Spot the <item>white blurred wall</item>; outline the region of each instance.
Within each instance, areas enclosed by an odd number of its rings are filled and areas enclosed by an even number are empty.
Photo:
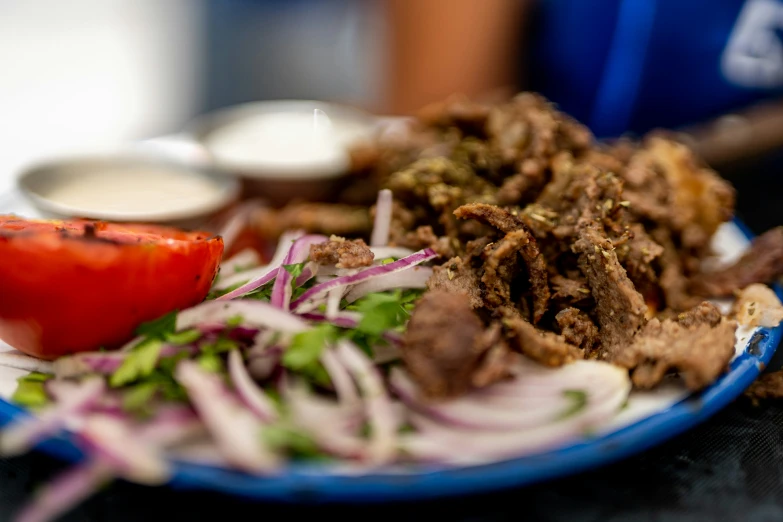
[[[8,189],[18,167],[39,156],[77,148],[108,145],[175,130],[198,110],[203,94],[201,86],[203,9],[201,2],[190,0],[0,0],[0,194]]]

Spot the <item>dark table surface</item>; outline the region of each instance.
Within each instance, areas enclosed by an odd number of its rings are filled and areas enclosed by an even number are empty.
[[[599,469],[529,487],[476,496],[466,496],[438,501],[361,506],[298,506],[257,503],[208,492],[175,491],[164,488],[147,488],[119,482],[101,491],[64,517],[67,522],[179,521],[216,520],[229,517],[234,521],[246,518],[273,520],[296,515],[321,520],[336,516],[344,520],[372,520],[380,516],[403,521],[423,519],[472,521],[521,520],[606,522],[615,521],[691,521],[714,520],[783,521],[783,401],[754,406],[744,399],[739,399],[701,426],[641,454]],[[783,210],[778,203],[783,184],[780,175],[783,159],[772,158],[727,174],[739,193],[738,216],[757,232],[783,223]],[[63,468],[63,464],[42,454],[36,453],[19,458],[0,461],[0,522],[10,520],[35,487]],[[775,356],[768,370],[779,369],[783,364],[782,349]]]

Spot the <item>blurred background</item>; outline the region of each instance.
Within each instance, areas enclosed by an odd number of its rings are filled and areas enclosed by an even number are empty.
[[[780,187],[783,111],[778,99],[783,93],[783,2],[776,0],[591,0],[73,0],[0,0],[0,193],[11,187],[18,167],[39,156],[66,150],[148,138],[178,131],[198,114],[243,102],[274,99],[321,99],[354,105],[381,114],[407,114],[456,92],[490,100],[524,89],[538,90],[604,138],[663,127],[685,131],[706,159],[739,188],[741,214],[757,229],[780,223],[780,210],[757,203]]]

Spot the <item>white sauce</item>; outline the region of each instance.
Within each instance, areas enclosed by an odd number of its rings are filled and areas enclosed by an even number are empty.
[[[349,164],[349,145],[367,135],[369,129],[362,123],[340,118],[331,118],[318,108],[311,112],[298,111],[266,113],[238,120],[214,131],[207,141],[211,153],[221,163],[237,167],[248,167],[257,170],[267,170],[269,175],[303,176],[335,175],[345,171]]]
[[[112,167],[111,169],[68,173],[47,187],[39,195],[55,203],[79,209],[85,212],[94,213],[114,212],[134,214],[157,213],[162,211],[174,213],[209,207],[218,204],[223,196],[217,183],[205,177],[174,169],[138,167]]]

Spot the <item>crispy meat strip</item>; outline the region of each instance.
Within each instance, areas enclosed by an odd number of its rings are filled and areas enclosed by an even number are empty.
[[[431,291],[444,291],[454,293],[463,293],[468,296],[470,305],[474,309],[481,308],[484,304],[479,276],[476,271],[467,264],[459,257],[454,257],[442,265],[433,267],[433,274],[427,282],[427,288]]]
[[[576,308],[567,308],[557,313],[555,319],[563,337],[567,342],[584,350],[586,354],[589,354],[597,344],[599,339],[599,332],[597,327],[586,313]]]
[[[547,331],[540,330],[530,323],[513,313],[508,313],[503,320],[508,332],[511,345],[525,355],[544,365],[552,367],[561,366],[575,360],[583,358],[583,352],[577,347],[568,343],[563,336]]]
[[[454,215],[461,219],[475,219],[491,226],[499,230],[504,233],[509,233],[524,227],[524,223],[521,219],[510,212],[500,207],[493,205],[481,203],[471,203],[459,207],[454,211]]]
[[[354,268],[371,266],[374,259],[374,254],[362,239],[350,240],[332,235],[329,241],[319,244],[310,245],[310,256],[311,260],[320,265],[329,265],[333,264],[338,268]]]
[[[592,294],[596,301],[596,313],[600,329],[601,346],[610,360],[631,343],[635,333],[644,325],[647,306],[643,298],[635,288],[618,260],[611,242],[592,225],[579,230],[578,239],[572,246],[573,251],[579,255],[578,263],[581,270],[587,279]]]
[[[482,355],[487,349],[483,323],[472,308],[468,297],[464,294],[435,290],[431,290],[423,295],[414,309],[409,320],[401,349],[402,358],[408,370],[426,397],[435,399],[459,396],[471,387],[473,374],[480,362]]]
[[[486,289],[486,301],[492,306],[500,306],[510,302],[510,285],[509,270],[506,260],[510,259],[515,260],[517,253],[523,258],[527,266],[533,298],[533,322],[537,324],[547,311],[550,295],[546,263],[538,249],[534,238],[524,227],[507,234],[502,240],[495,244],[486,260],[482,280]]]
[[[304,230],[311,233],[332,234],[343,236],[357,236],[368,235],[372,228],[372,220],[367,207],[318,203],[292,203],[280,210],[262,207],[254,211],[251,217],[251,225],[254,231],[264,238],[275,239],[286,230]]]
[[[715,318],[720,316],[719,311],[708,310],[715,305],[704,303],[695,311],[686,313],[681,320],[666,319],[662,321],[656,318],[650,320],[634,339],[633,343],[614,358],[613,362],[620,366],[632,369],[632,381],[637,388],[651,388],[659,384],[669,371],[676,370],[684,380],[686,386],[691,390],[699,390],[710,384],[726,370],[730,361],[734,354],[736,322],[720,317],[716,323]]]
[[[716,272],[700,275],[692,281],[692,290],[699,295],[706,297],[727,297],[733,295],[736,291],[755,283],[768,283],[783,275],[783,225],[772,229],[754,239],[748,251],[734,264]]]

